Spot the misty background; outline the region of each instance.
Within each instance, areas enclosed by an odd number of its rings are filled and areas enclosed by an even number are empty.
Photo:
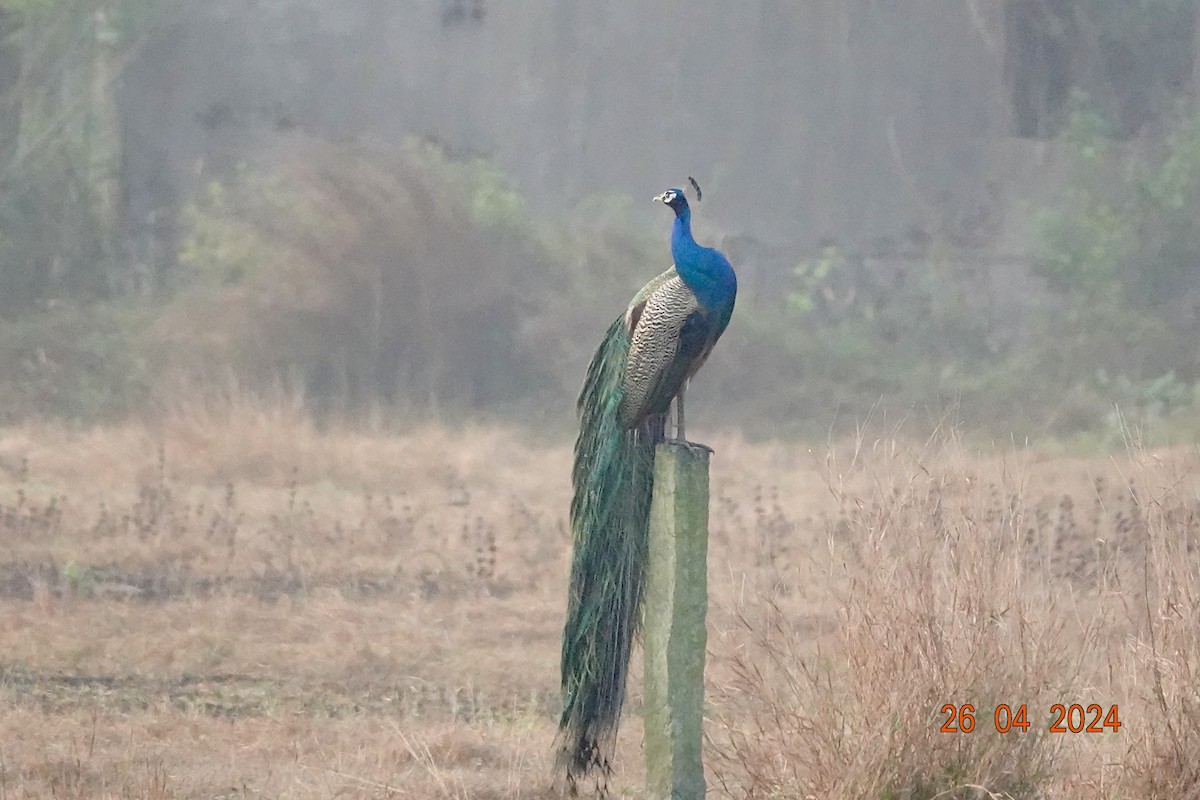
[[[84,423],[150,415],[206,395],[286,399],[326,421],[477,417],[565,431],[590,351],[639,286],[669,265],[670,215],[649,198],[694,174],[705,190],[693,224],[698,241],[723,248],[740,274],[735,320],[692,391],[695,426],[814,436],[852,429],[864,419],[953,420],[980,434],[1115,444],[1128,424],[1161,441],[1200,431],[1200,22],[1196,0],[766,0],[640,3],[461,0],[212,0],[0,0],[0,423],[46,414]]]

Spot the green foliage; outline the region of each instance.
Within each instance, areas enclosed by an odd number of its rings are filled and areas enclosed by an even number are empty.
[[[1173,370],[1193,381],[1200,365],[1194,355],[1186,355],[1178,345],[1197,331],[1194,294],[1200,291],[1200,275],[1194,267],[1200,260],[1200,115],[1188,115],[1177,118],[1161,152],[1144,155],[1123,155],[1115,151],[1111,136],[1096,120],[1096,114],[1080,99],[1065,138],[1076,158],[1078,168],[1058,205],[1041,213],[1039,271],[1067,301],[1067,310],[1081,327],[1081,335],[1108,339],[1115,328],[1124,335],[1123,357],[1106,366],[1117,372],[1127,371],[1143,379]],[[1142,343],[1154,341],[1156,353],[1140,352]]]
[[[1084,93],[1076,89],[1068,104],[1067,124],[1059,138],[1071,148],[1071,154],[1079,171],[1076,180],[1088,180],[1089,176],[1088,171],[1104,167],[1113,150],[1114,129],[1107,118],[1093,107]]]
[[[1200,120],[1199,114],[1180,119],[1168,139],[1165,158],[1144,168],[1133,179],[1128,191],[1135,197],[1134,216],[1139,226],[1141,253],[1131,277],[1134,298],[1143,305],[1167,309],[1200,287],[1197,271],[1200,257]]]
[[[803,262],[794,269],[793,274],[795,281],[794,287],[787,297],[788,304],[796,313],[802,316],[812,313],[816,308],[819,293],[827,284],[832,274],[846,265],[846,259],[835,246],[823,247],[818,259]]]
[[[1198,286],[1194,267],[1200,256],[1200,115],[1180,118],[1165,143],[1165,153],[1151,158],[1124,158],[1116,151],[1112,130],[1085,98],[1074,98],[1069,123],[1062,139],[1074,157],[1075,171],[1056,205],[1040,210],[1034,221],[1040,248],[1037,269],[1054,290],[1077,302],[1106,303],[1114,312],[1123,304],[1145,309],[1168,306],[1175,297]]]
[[[506,176],[496,168],[485,162],[480,162],[472,198],[472,217],[476,224],[489,228],[519,228],[527,219],[523,198],[512,189]]]
[[[1073,157],[1072,183],[1056,205],[1039,210],[1034,219],[1035,234],[1041,245],[1035,269],[1056,291],[1087,302],[1116,302],[1116,298],[1103,296],[1114,289],[1122,266],[1137,244],[1134,221],[1123,209],[1114,205],[1111,194],[1106,190],[1113,157],[1113,134],[1111,126],[1079,93],[1071,99],[1067,124],[1061,138]]]
[[[1135,246],[1135,234],[1127,218],[1106,202],[1072,191],[1063,201],[1063,205],[1042,210],[1034,220],[1043,249],[1037,263],[1037,271],[1056,291],[1094,299],[1113,288],[1122,265]]]
[[[970,269],[975,253],[954,251],[935,242],[917,259],[896,267],[829,247],[796,268],[785,300],[744,294],[724,347],[740,350],[736,364],[714,355],[704,380],[719,380],[719,396],[735,397],[750,419],[770,420],[771,433],[786,427],[813,436],[868,417],[907,418],[925,424],[950,412],[969,429],[1027,436],[1054,436],[1104,446],[1120,445],[1128,424],[1143,426],[1149,435],[1195,435],[1200,395],[1200,269],[1200,116],[1180,115],[1157,151],[1120,144],[1112,127],[1083,95],[1075,96],[1059,145],[1072,164],[1067,181],[1052,204],[1031,211],[1037,253],[1032,269],[1045,283],[1020,297],[1019,319],[992,305],[996,265]]]
[[[0,424],[12,423],[30,414],[60,417],[84,422],[119,417],[143,405],[148,398],[153,379],[149,350],[144,343],[151,317],[146,310],[122,309],[94,304],[89,306],[61,305],[36,315],[25,315],[13,321],[0,323]]]
[[[95,193],[72,172],[71,164],[78,164],[78,152],[67,142],[61,142],[52,149],[67,162],[53,158],[29,160],[9,179],[0,174],[0,315],[11,314],[30,307],[36,301],[60,297],[98,297],[106,288],[103,268],[113,247],[113,233],[103,215],[100,202]]]
[[[1062,397],[1076,397],[1077,419],[1068,414],[1055,420],[1056,429],[1071,431],[1094,430],[1113,438],[1127,418],[1173,429],[1180,418],[1195,414],[1200,358],[1194,344],[1200,333],[1200,273],[1195,266],[1200,263],[1200,115],[1184,112],[1167,121],[1171,128],[1158,151],[1118,147],[1113,129],[1084,96],[1076,95],[1062,139],[1074,161],[1074,170],[1056,203],[1035,213],[1035,233],[1039,251],[1035,269],[1047,282],[1052,296],[1037,309],[1028,346],[1008,361],[1019,366],[1022,385],[1041,384]]]
[[[181,216],[186,234],[177,257],[180,273],[175,276],[176,288],[191,289],[249,284],[261,291],[271,291],[279,272],[286,271],[288,262],[300,255],[295,244],[261,229],[267,219],[305,231],[305,238],[322,239],[337,235],[334,218],[323,213],[315,198],[296,186],[289,186],[282,175],[253,171],[242,163],[231,183],[233,191],[220,181],[210,180],[199,197],[185,206]]]
[[[251,270],[255,244],[253,234],[242,222],[229,213],[225,186],[219,181],[213,180],[208,183],[202,195],[183,208],[182,218],[189,231],[178,254],[178,264],[193,270],[197,278],[212,280],[218,284],[237,283]]]
[[[98,26],[90,31],[97,40],[106,45],[126,45],[157,19],[166,5],[165,0],[114,0],[99,7],[91,0],[0,0],[0,12],[9,12],[16,16],[20,25],[32,26],[28,38],[50,44],[53,49],[59,44],[55,39],[58,27],[66,26],[87,32],[93,23]],[[59,59],[64,54],[51,52],[47,55]]]
[[[409,138],[402,145],[403,156],[427,174],[436,175],[449,194],[466,199],[470,210],[470,219],[477,225],[487,228],[504,229],[519,229],[530,224],[523,197],[514,189],[508,176],[488,160],[480,158],[457,160],[449,158],[438,145],[416,138]]]
[[[2,0],[0,3],[0,10],[26,14],[30,14],[44,12],[54,8],[59,0]]]
[[[337,146],[300,137],[284,158],[239,168],[228,180],[209,184],[186,209],[177,265],[166,282],[174,294],[160,321],[173,369],[195,373],[232,370],[243,387],[282,382],[306,395],[315,408],[353,415],[381,403],[428,411],[490,410],[510,413],[555,407],[565,424],[581,373],[602,333],[646,280],[670,264],[669,246],[661,232],[650,239],[638,231],[643,214],[628,197],[585,196],[555,220],[535,218],[503,172],[484,160],[455,160],[431,143],[413,139],[396,147],[358,144]]]
[[[554,387],[561,343],[577,341],[571,332],[579,317],[548,302],[557,291],[569,291],[574,270],[551,266],[549,238],[544,239],[505,176],[483,160],[456,161],[428,142],[408,140],[398,148],[302,142],[298,154],[267,165],[243,168],[227,182],[211,184],[184,212],[185,232],[172,285],[176,293],[167,322],[190,370],[229,364],[249,382],[291,380],[319,406],[354,412],[384,401],[419,408],[512,407]]]
[[[72,595],[79,597],[91,597],[95,595],[101,581],[97,569],[71,561],[67,563],[63,569],[63,576],[65,583]]]
[[[110,92],[96,90],[115,81],[118,56],[155,17],[162,0],[115,0],[101,9],[86,0],[3,0],[0,4],[0,316],[26,310],[39,301],[96,299],[111,294],[116,266],[119,147],[115,105]]]
[[[270,163],[242,166],[227,180],[210,182],[185,210],[177,266],[163,277],[170,302],[137,310],[74,305],[0,326],[0,369],[16,379],[0,383],[0,398],[11,417],[32,409],[83,419],[112,416],[142,402],[173,373],[234,375],[244,387],[287,385],[304,393],[315,407],[352,413],[385,402],[415,409],[524,411],[554,405],[563,417],[598,337],[636,289],[670,260],[664,235],[642,236],[646,216],[629,197],[586,196],[558,220],[536,220],[503,174],[484,161],[456,161],[426,142],[410,141],[396,148],[309,141]],[[971,429],[1081,437],[1102,444],[1118,444],[1128,422],[1150,422],[1161,430],[1185,431],[1197,405],[1197,323],[1186,298],[1200,296],[1194,269],[1200,196],[1200,122],[1182,117],[1159,153],[1135,159],[1126,154],[1098,113],[1077,97],[1062,141],[1075,167],[1056,204],[1033,214],[1046,293],[1026,298],[1025,319],[1015,325],[991,308],[988,271],[964,269],[971,257],[936,242],[901,269],[829,246],[793,269],[789,290],[772,296],[743,291],[734,323],[702,377],[711,401],[696,409],[703,425],[728,415],[752,431],[817,435],[884,413],[926,424],[951,410]],[[0,256],[13,246],[0,236]]]
[[[333,145],[298,135],[281,153],[208,183],[181,213],[178,257],[155,275],[156,306],[130,310],[115,297],[126,273],[116,232],[115,146],[111,101],[99,93],[122,49],[154,20],[163,0],[115,0],[100,20],[83,0],[0,0],[4,47],[19,49],[23,77],[13,114],[0,120],[0,401],[8,420],[31,409],[81,419],[117,415],[142,401],[173,372],[234,375],[245,385],[287,383],[319,407],[353,412],[381,403],[421,409],[486,409],[512,413],[555,406],[565,423],[580,375],[600,336],[637,288],[670,263],[665,228],[647,201],[604,195],[582,197],[555,219],[536,219],[512,180],[487,159],[456,159],[429,142],[411,139],[399,146]],[[973,257],[936,240],[895,274],[859,255],[830,246],[797,266],[780,292],[760,292],[747,280],[732,327],[704,373],[713,420],[820,435],[883,410],[911,415],[954,408],[968,425],[1023,433],[1111,437],[1120,424],[1112,409],[1169,426],[1186,424],[1200,384],[1200,269],[1200,117],[1179,112],[1163,118],[1169,134],[1130,145],[1122,79],[1107,94],[1073,95],[1056,148],[1070,156],[1068,183],[1050,205],[1032,212],[1037,274],[1046,286],[1024,298],[1017,322],[992,306],[988,275],[962,269]],[[1194,0],[1072,0],[1055,26],[1088,31],[1111,52],[1141,50],[1194,9]]]

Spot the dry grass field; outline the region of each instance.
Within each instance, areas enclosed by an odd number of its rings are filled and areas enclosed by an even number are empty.
[[[317,431],[298,413],[237,409],[177,414],[160,424],[83,430],[33,423],[0,431],[0,798],[534,798],[558,796],[548,779],[557,705],[557,656],[568,563],[568,446],[532,446],[516,431],[432,426],[401,434]],[[925,443],[866,439],[819,448],[713,436],[707,751],[710,795],[763,798],[1200,798],[1200,457],[1193,448],[1084,460],[1002,449],[974,454],[946,435]],[[613,794],[640,798],[640,668],[635,667]],[[1120,727],[1099,732],[1049,732],[1056,703],[1118,707]],[[975,707],[973,732],[942,732],[945,703]],[[1028,730],[995,731],[996,707],[1027,708]]]

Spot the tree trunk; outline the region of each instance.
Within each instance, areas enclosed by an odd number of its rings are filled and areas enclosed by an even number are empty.
[[[15,155],[19,130],[20,110],[20,94],[18,90],[22,61],[19,50],[14,41],[16,22],[11,13],[0,9],[0,171],[6,169]]]
[[[118,228],[120,193],[120,139],[118,115],[113,92],[117,35],[110,23],[110,13],[102,7],[93,12],[92,49],[90,63],[89,110],[86,129],[89,171],[87,181],[92,193],[93,214],[98,236],[106,255],[110,255]],[[109,292],[117,283],[115,275],[107,275],[103,285]]]
[[[1195,106],[1200,108],[1200,3],[1197,3],[1193,12],[1193,40],[1192,44],[1193,54],[1192,77],[1192,99]]]

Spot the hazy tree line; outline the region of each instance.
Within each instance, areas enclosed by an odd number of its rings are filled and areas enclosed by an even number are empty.
[[[631,192],[632,174],[673,174],[669,158],[611,152],[622,117],[569,87],[632,77],[613,71],[563,76],[560,86],[523,85],[532,113],[545,114],[546,133],[498,128],[507,110],[431,109],[415,87],[410,116],[430,123],[344,131],[310,122],[301,103],[213,100],[160,123],[204,143],[204,163],[159,155],[171,147],[138,115],[155,106],[144,86],[170,89],[171,45],[203,36],[186,5],[165,0],[0,0],[0,420],[41,412],[83,421],[149,411],[201,386],[288,394],[321,414],[356,416],[373,409],[487,414],[539,424],[564,424],[589,349],[632,290],[666,264],[666,218]],[[723,352],[706,372],[701,422],[717,424],[724,413],[755,430],[818,433],[883,410],[923,418],[953,408],[972,428],[1112,437],[1123,413],[1165,434],[1193,431],[1200,391],[1200,59],[1195,0],[1016,0],[992,5],[963,0],[954,19],[991,60],[978,74],[977,123],[954,116],[955,91],[932,56],[911,56],[909,84],[888,83],[863,54],[895,21],[872,2],[782,6],[731,29],[716,7],[687,25],[695,37],[666,68],[704,70],[703,48],[760,91],[723,86],[721,135],[681,134],[684,151],[711,164],[712,207],[702,207],[697,233],[724,246],[742,270],[744,291]],[[515,30],[516,22],[487,3],[439,3],[421,3],[448,59]],[[799,88],[792,99],[778,69],[803,39],[834,41],[813,58],[886,112],[878,126],[853,96]],[[621,20],[565,6],[542,19],[563,42]],[[632,87],[627,99],[648,152],[675,134],[670,120],[645,123],[655,106]],[[919,22],[936,18],[937,1],[914,3],[909,42],[885,41],[898,52],[923,49]],[[482,90],[452,71],[421,76],[449,92]],[[521,138],[545,142],[545,159],[514,155]],[[729,47],[705,44],[711,29],[728,30]],[[757,95],[777,97],[778,119],[765,115]],[[925,153],[914,142],[929,135],[950,143]],[[736,47],[764,58],[738,67]],[[686,72],[662,84],[686,92]],[[772,171],[808,178],[770,183]],[[653,30],[625,31],[650,46]],[[837,118],[827,132],[808,116]]]

